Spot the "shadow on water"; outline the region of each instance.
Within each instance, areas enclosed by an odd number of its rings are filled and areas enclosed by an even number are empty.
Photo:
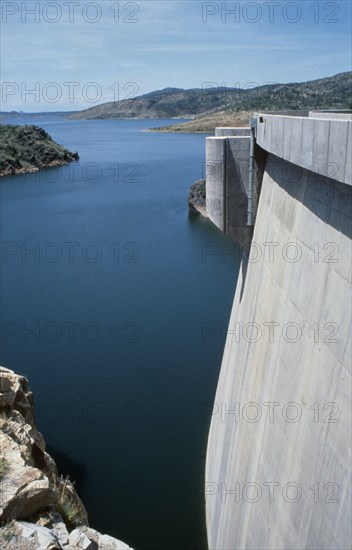
[[[75,483],[75,487],[78,493],[83,484],[85,480],[87,468],[86,465],[83,464],[74,460],[68,455],[64,452],[48,444],[46,450],[55,461],[57,466],[59,475],[63,475],[64,477],[69,476],[70,480]]]

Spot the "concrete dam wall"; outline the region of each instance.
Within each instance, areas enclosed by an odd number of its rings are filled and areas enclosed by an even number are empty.
[[[222,131],[218,137],[207,139],[207,201],[209,188],[209,217],[225,233],[224,214],[231,225],[242,228],[232,233],[245,248],[234,300],[215,400],[212,411],[207,453],[205,489],[208,541],[210,550],[271,549],[284,550],[307,549],[347,549],[352,547],[351,528],[351,226],[352,203],[351,166],[352,121],[345,118],[310,113],[307,117],[259,115],[255,119],[256,165],[255,189],[258,197],[253,236],[243,222],[243,211],[247,189],[240,170],[233,172],[233,164],[245,162],[244,147],[248,148],[248,137]],[[229,210],[226,200],[231,186],[233,194],[239,193],[241,200],[238,207]],[[235,151],[228,167],[225,148]],[[215,198],[222,199],[222,206],[214,210]],[[242,147],[234,146],[241,139]],[[236,161],[236,151],[242,152]]]

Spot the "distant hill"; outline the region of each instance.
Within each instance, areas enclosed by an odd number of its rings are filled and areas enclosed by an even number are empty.
[[[242,111],[265,110],[273,111],[287,109],[293,110],[310,109],[347,109],[352,107],[351,85],[352,81],[352,72],[345,72],[334,76],[301,83],[277,84],[270,84],[250,89],[228,88],[224,90],[219,88],[199,89],[189,89],[167,88],[149,93],[135,98],[102,104],[70,115],[70,119],[142,118],[147,119],[193,117],[199,115],[209,114],[219,111],[233,110]]]
[[[7,111],[0,111],[0,117],[17,117],[22,116],[17,111],[5,112]]]
[[[45,112],[47,111],[41,112],[33,112],[35,113],[19,111],[21,112],[14,111],[8,112],[4,111],[0,111],[0,120],[6,122],[6,118],[13,118],[24,117],[28,118],[37,117],[42,117],[59,116],[66,117],[77,112],[75,111],[63,111]]]
[[[4,176],[38,171],[41,168],[58,166],[66,164],[79,158],[77,153],[73,153],[55,142],[41,127],[29,125],[27,126],[5,125],[0,125],[0,176]]]

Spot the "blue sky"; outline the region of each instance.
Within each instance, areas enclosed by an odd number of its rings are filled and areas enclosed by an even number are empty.
[[[197,0],[138,0],[134,2],[109,0],[91,1],[1,1],[1,110],[45,111],[72,110],[91,107],[102,102],[122,99],[165,87],[200,88],[206,84],[246,87],[273,82],[305,81],[331,75],[351,69],[351,1],[271,0],[218,2]]]

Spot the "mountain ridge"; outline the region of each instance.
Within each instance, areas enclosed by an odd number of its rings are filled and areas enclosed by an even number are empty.
[[[240,111],[293,109],[291,110],[310,109],[346,109],[352,107],[351,85],[352,81],[352,72],[345,72],[331,76],[303,82],[266,84],[248,89],[219,87],[211,88],[166,88],[147,93],[137,97],[118,101],[105,103],[71,114],[68,118],[73,120],[90,119],[103,119],[122,118],[129,119],[188,118],[230,109]]]

